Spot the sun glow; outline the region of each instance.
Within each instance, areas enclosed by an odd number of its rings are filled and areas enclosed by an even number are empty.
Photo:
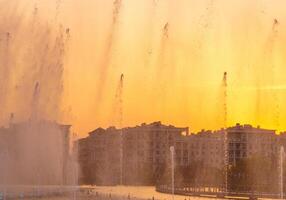
[[[51,30],[57,30],[60,25],[69,29],[70,35],[64,58],[63,90],[61,96],[60,114],[56,116],[59,120],[72,124],[75,131],[82,135],[99,126],[106,127],[112,125],[125,126],[160,120],[165,123],[181,126],[190,126],[192,132],[201,129],[215,129],[224,127],[222,82],[223,72],[228,72],[227,115],[227,126],[237,123],[247,123],[280,130],[286,130],[286,107],[284,103],[286,84],[285,73],[286,59],[285,54],[286,26],[285,1],[248,1],[206,0],[202,1],[188,0],[173,1],[149,0],[93,0],[69,1],[25,0],[17,3],[2,1],[0,12],[1,16],[18,16],[19,20],[14,27],[5,27],[6,19],[0,20],[4,32],[10,32],[12,37],[26,30],[25,23],[30,23],[36,9],[37,19],[49,24]],[[118,115],[115,108],[117,87],[121,74],[124,74],[124,86],[122,96],[122,120],[113,118]],[[10,53],[19,57],[18,48],[12,48]],[[7,110],[3,116],[9,116],[11,110]],[[25,43],[23,38],[13,42]],[[19,117],[15,109],[15,118]]]

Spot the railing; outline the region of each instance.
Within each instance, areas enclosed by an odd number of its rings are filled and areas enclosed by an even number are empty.
[[[106,192],[100,192],[95,189],[97,188],[91,187],[67,186],[11,186],[1,187],[0,185],[0,200],[28,199],[30,198],[37,199],[41,197],[57,197],[55,196],[63,197],[98,197],[95,199],[106,200],[155,200],[155,198],[151,196],[145,199],[136,197],[129,194],[114,194]],[[280,199],[280,194],[258,192],[254,191],[249,192],[249,191],[240,192],[232,191],[226,191],[221,187],[210,187],[188,186],[181,186],[179,187],[175,187],[174,193],[177,195],[192,196],[204,197],[213,198],[221,198],[242,199],[240,198],[248,199],[269,198],[276,199]],[[171,194],[173,189],[168,185],[156,185],[156,191],[158,192]],[[74,199],[76,198],[69,198]]]
[[[267,198],[278,199],[280,198],[280,194],[276,193],[271,193],[252,191],[226,191],[221,187],[208,187],[188,186],[183,186],[179,187],[174,187],[175,193],[175,194],[179,195],[190,196],[197,196],[215,198],[223,198],[242,199],[240,198],[250,199]],[[172,188],[168,185],[157,185],[156,187],[156,191],[158,192],[171,194],[172,192]]]

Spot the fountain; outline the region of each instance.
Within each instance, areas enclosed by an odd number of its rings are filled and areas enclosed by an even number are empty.
[[[138,86],[131,83],[127,91],[129,96],[135,95],[133,100],[125,103],[124,111],[129,114],[127,123],[133,124],[137,121],[159,118],[166,122],[190,125],[194,131],[200,128],[214,128],[212,112],[213,88],[218,71],[222,71],[222,66],[230,65],[244,67],[245,63],[264,67],[261,71],[257,99],[257,122],[264,122],[259,117],[264,116],[261,108],[266,100],[261,89],[271,81],[263,77],[269,66],[283,66],[285,57],[274,52],[275,43],[284,36],[277,36],[278,19],[274,19],[273,26],[265,48],[261,48],[260,43],[265,40],[265,35],[252,32],[255,28],[250,15],[247,20],[240,20],[240,12],[235,13],[230,3],[212,0],[208,0],[193,7],[186,1],[179,2],[171,9],[170,1],[149,1],[152,10],[149,17],[145,6],[146,2],[134,3],[130,1],[116,0],[102,3],[98,1],[77,8],[78,15],[73,14],[71,7],[76,7],[74,2],[66,4],[61,0],[56,0],[54,4],[46,0],[42,4],[37,0],[32,14],[22,9],[21,0],[0,2],[0,5],[0,73],[0,123],[2,127],[4,146],[0,140],[0,160],[4,165],[0,166],[0,181],[4,184],[30,184],[40,186],[48,184],[56,185],[77,184],[77,166],[73,165],[69,152],[69,137],[68,132],[70,127],[56,123],[61,121],[64,83],[65,60],[70,31],[58,22],[66,20],[78,30],[73,37],[73,58],[69,62],[72,71],[80,65],[96,65],[99,71],[89,74],[98,74],[98,81],[87,77],[89,84],[83,83],[78,84],[86,88],[96,84],[98,97],[106,102],[102,107],[107,108],[112,95],[103,96],[102,93],[108,93],[110,88],[103,86],[109,83],[109,78],[123,69],[129,74],[130,81],[143,81]],[[229,149],[228,143],[231,135],[227,132],[227,125],[238,118],[247,121],[249,115],[255,114],[255,109],[245,112],[241,107],[250,104],[247,99],[255,100],[253,75],[238,80],[245,84],[246,92],[239,86],[238,90],[242,90],[240,99],[235,102],[234,97],[228,95],[228,74],[224,71],[222,83],[223,97],[220,98],[220,114],[222,118],[224,131],[221,135],[223,149],[219,149],[222,175],[221,184],[225,193],[231,192]],[[125,182],[123,150],[124,137],[126,129],[121,129],[117,134],[115,159],[117,163],[115,172],[117,180],[122,186]],[[123,120],[123,92],[124,74],[118,75],[119,84],[116,93],[116,107],[115,116],[117,125],[122,128]],[[175,169],[175,157],[179,160],[180,153],[175,154],[175,147],[171,146],[172,194],[174,200],[175,186],[175,171],[180,172],[179,161]],[[82,110],[86,109],[85,117],[79,126],[107,126],[105,116],[99,116],[95,125],[85,121],[90,119],[88,105],[84,105]],[[284,147],[280,148],[280,198],[284,198],[283,177]],[[277,104],[275,118],[277,128],[282,123],[283,105],[279,105],[279,96],[273,95]],[[44,6],[55,6],[55,17],[50,21],[42,18],[42,10]],[[142,164],[155,162],[157,158],[152,153],[138,165],[144,169]],[[93,16],[92,12],[84,12],[92,6],[99,7],[100,12]],[[268,16],[258,17],[261,33],[265,30],[263,20]],[[177,105],[181,99],[188,105],[180,107],[184,113],[181,117]],[[184,147],[181,154],[185,163],[190,163],[189,151],[185,157]],[[133,108],[138,106],[143,112],[132,118]],[[154,148],[152,137],[150,144],[142,146],[142,154],[146,155],[146,146]],[[147,54],[150,65],[148,69],[141,65]],[[284,78],[277,74],[277,83],[284,87]],[[239,112],[229,115],[229,110],[235,110],[233,106],[236,102]],[[71,78],[79,80],[86,75],[79,73]],[[165,149],[162,163],[165,164],[169,151]],[[159,107],[153,114],[150,101]],[[216,7],[224,5],[224,9],[216,15]],[[112,63],[118,63],[123,68],[111,68]],[[153,92],[153,87],[163,87],[161,91]],[[178,190],[180,178],[176,175],[176,186]],[[88,66],[84,71],[93,72],[92,66]],[[264,55],[260,56],[258,49],[265,49]],[[195,170],[193,177],[203,176]],[[255,47],[244,43],[246,41],[253,42]],[[153,66],[155,57],[158,58],[157,66]],[[276,17],[283,19],[279,10]],[[151,35],[146,43],[146,33]],[[180,151],[179,145],[176,144],[176,151]],[[87,52],[96,56],[90,58]],[[248,73],[252,69],[242,69]],[[153,76],[158,70],[158,78]],[[251,4],[242,4],[245,8]],[[230,72],[238,70],[233,67]],[[209,162],[218,163],[216,159]],[[202,30],[196,33],[197,27]],[[82,118],[80,111],[77,117]],[[267,74],[276,78],[275,74]],[[83,23],[77,23],[78,18]],[[259,58],[261,61],[251,61]],[[168,111],[165,116],[162,111]],[[199,20],[199,27],[195,26]],[[145,111],[146,107],[152,111]],[[194,116],[187,120],[187,116]],[[113,163],[107,158],[107,162]],[[141,160],[139,155],[136,159]],[[79,97],[81,104],[83,100]],[[160,150],[159,155],[163,154]]]
[[[174,146],[172,146],[170,147],[171,161],[171,180],[172,196],[172,200],[174,200],[175,186],[175,150]]]
[[[284,176],[283,178],[284,174],[284,166],[283,168],[284,164],[284,148],[282,145],[280,148],[280,160],[279,165],[280,163],[279,169],[280,167],[280,199],[284,199]]]
[[[5,5],[6,9],[0,9],[0,15],[6,17],[0,18],[0,54],[1,58],[0,65],[0,81],[6,84],[1,84],[0,89],[1,114],[0,121],[1,126],[0,135],[0,143],[5,145],[0,145],[1,168],[0,173],[0,185],[4,187],[5,191],[13,192],[27,196],[26,190],[30,195],[37,190],[37,194],[43,194],[42,190],[46,191],[67,185],[73,185],[77,182],[76,178],[72,178],[73,168],[75,164],[75,160],[71,158],[70,147],[70,125],[63,125],[59,123],[61,114],[61,104],[63,92],[63,84],[64,80],[63,73],[65,65],[64,61],[69,35],[69,30],[65,29],[61,26],[52,27],[47,23],[41,19],[38,9],[30,15],[26,13],[24,22],[20,13],[16,12],[9,13],[9,10],[14,7],[14,3],[6,2]],[[5,152],[5,156],[1,156],[2,152]],[[5,20],[8,15],[10,20]],[[0,7],[5,6],[1,2]]]
[[[99,86],[97,89],[98,99],[101,100],[104,90],[109,70],[110,64],[112,57],[112,53],[114,44],[116,40],[117,36],[119,21],[120,16],[122,8],[122,0],[114,0],[113,3],[112,21],[107,34],[106,43],[103,51],[103,55],[101,56],[100,65],[100,76],[98,84]]]
[[[121,74],[120,79],[118,90],[119,108],[119,120],[120,118],[119,124],[121,129],[120,132],[120,185],[123,185],[123,170],[124,172],[123,163],[123,145],[123,130],[121,126],[122,126],[123,116],[123,110],[122,106],[123,100],[122,98],[123,94],[123,84],[124,76],[125,75]]]
[[[119,126],[117,127],[122,128],[123,118],[123,99],[124,79],[124,74],[121,74],[117,86],[115,94],[113,109],[113,111],[111,114],[113,119],[112,120],[114,124],[114,126]],[[123,153],[123,131],[121,128],[119,134],[120,134],[119,138],[119,163],[120,167],[119,178],[119,184],[122,185],[123,185],[124,180],[123,170],[124,172]]]
[[[225,192],[227,192],[228,188],[228,162],[229,164],[228,157],[228,139],[226,127],[227,127],[227,72],[224,72],[223,79],[223,86],[222,84],[223,90],[223,107],[224,121],[223,119],[224,125],[224,153],[225,159],[224,157],[225,171]]]

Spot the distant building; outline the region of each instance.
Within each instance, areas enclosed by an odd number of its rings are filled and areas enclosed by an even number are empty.
[[[81,167],[81,183],[90,183],[100,185],[113,185],[117,184],[138,185],[147,185],[154,184],[170,166],[170,146],[175,146],[176,167],[187,168],[193,165],[198,165],[205,169],[214,169],[213,171],[207,170],[205,173],[217,171],[223,171],[227,159],[228,165],[232,166],[241,160],[254,157],[271,157],[277,154],[281,144],[286,150],[286,132],[276,136],[275,130],[269,130],[249,125],[244,125],[236,124],[235,126],[215,131],[203,130],[195,134],[190,134],[188,127],[181,128],[177,127],[164,125],[159,122],[155,122],[150,124],[142,124],[139,126],[117,129],[113,127],[106,129],[99,128],[89,133],[88,137],[78,140],[79,148],[79,159]],[[224,137],[227,133],[227,139]]]
[[[179,128],[172,126],[163,125],[159,122],[155,122],[150,124],[142,124],[141,126],[131,127],[120,129],[111,128],[105,129],[99,128],[89,133],[88,137],[78,141],[79,146],[79,160],[81,164],[81,172],[82,182],[88,182],[94,184],[108,185],[119,184],[130,184],[147,185],[153,183],[159,171],[166,167],[169,157],[170,152],[169,148],[174,145],[176,149],[178,163],[182,165],[188,165],[187,141],[183,139],[184,135],[188,135],[188,128]],[[80,147],[83,145],[87,145],[84,147]]]
[[[162,122],[155,122],[150,124],[143,124],[140,126],[129,128],[124,128],[123,131],[123,179],[125,184],[143,184],[141,183],[150,184],[156,180],[163,170],[170,165],[170,147],[174,145],[176,152],[176,164],[188,166],[188,157],[187,140],[183,139],[189,134],[188,128],[180,128],[172,126],[167,126],[160,123]]]
[[[189,162],[192,163],[200,163],[205,166],[217,168],[219,169],[223,167],[224,163],[224,135],[222,130],[213,132],[209,130],[205,131],[204,129],[196,134],[192,134],[187,138],[189,147]]]
[[[78,161],[80,164],[78,171],[78,181],[81,183],[85,182],[86,183],[90,183],[90,174],[92,170],[89,166],[90,159],[89,156],[89,152],[88,139],[86,138],[82,138],[78,140],[77,140],[74,145],[76,145],[74,148],[75,154],[77,150]],[[81,173],[84,172],[86,173]]]
[[[110,128],[105,130],[101,128],[99,128],[89,133],[89,135],[84,143],[88,146],[85,153],[83,153],[87,155],[88,160],[86,164],[86,168],[90,170],[82,170],[82,174],[88,173],[88,178],[90,183],[94,183],[102,185],[106,185],[115,184],[119,183],[120,169],[120,135],[119,130],[114,128]],[[84,150],[80,146],[79,149]],[[82,155],[82,151],[80,154]]]
[[[229,162],[230,165],[235,165],[238,160],[245,158],[249,158],[254,156],[269,157],[274,156],[272,155],[277,155],[278,150],[281,143],[280,141],[280,137],[276,135],[275,130],[262,129],[259,127],[255,128],[250,125],[244,125],[236,124],[236,126],[227,129],[228,137]]]
[[[227,155],[229,165],[234,165],[240,160],[246,158],[250,158],[254,156],[266,157],[270,157],[277,154],[279,148],[282,145],[286,147],[286,134],[284,133],[277,135],[275,130],[263,129],[259,127],[254,127],[250,125],[243,125],[237,124],[234,126],[226,129],[222,129],[217,131],[207,131],[203,130],[197,133],[198,134],[193,134],[188,138],[190,158],[188,159],[191,161],[197,162],[201,161],[207,165],[213,167],[222,168],[225,164],[225,157]],[[227,148],[228,152],[225,156],[225,142],[228,144]],[[227,133],[227,140],[226,142],[223,134]]]

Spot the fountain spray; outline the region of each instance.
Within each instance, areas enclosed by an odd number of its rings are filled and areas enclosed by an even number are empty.
[[[217,2],[214,0],[209,0],[207,3],[206,7],[206,11],[205,12],[200,18],[200,25],[206,30],[204,31],[209,31],[206,29],[209,29],[213,24],[213,20],[212,20],[214,16],[215,12],[215,7]]]
[[[222,88],[223,86],[223,111],[224,117],[223,121],[224,125],[224,147],[225,171],[225,192],[227,192],[228,188],[228,144],[227,127],[227,72],[224,72],[223,79],[223,83]]]
[[[119,15],[122,4],[122,0],[115,0],[113,3],[114,6],[113,11],[113,25],[117,23],[118,19],[118,15]]]
[[[172,189],[172,200],[174,200],[175,184],[174,176],[175,166],[175,157],[174,159],[175,155],[175,150],[174,146],[172,146],[170,147],[171,161],[171,167],[172,173],[171,171],[172,181],[171,185]]]
[[[62,0],[57,0],[56,3],[56,13],[55,18],[57,19],[60,13],[61,6]]]
[[[40,91],[40,87],[39,82],[36,82],[35,84],[32,98],[31,107],[32,112],[31,113],[31,118],[32,122],[33,120],[37,120],[38,110],[39,112],[38,108],[39,102]]]
[[[5,116],[4,117],[5,108],[7,105],[7,99],[6,101],[8,91],[9,89],[9,85],[11,78],[12,73],[10,65],[12,64],[11,61],[11,49],[10,45],[11,41],[11,36],[10,32],[6,32],[5,34],[5,38],[2,43],[2,39],[0,35],[0,54],[1,58],[0,65],[0,94],[1,92],[0,102],[1,106],[0,119],[3,120]],[[3,46],[2,44],[3,42]]]
[[[161,75],[162,71],[165,67],[165,62],[167,50],[166,47],[168,42],[169,36],[169,22],[166,22],[162,30],[161,41],[159,53],[158,64],[159,68],[158,75]]]
[[[149,24],[148,22],[148,27],[145,29],[149,31],[148,33],[150,34],[146,35],[146,38],[148,38],[147,43],[147,51],[145,65],[148,66],[151,64],[153,52],[153,45],[152,43],[154,31],[155,26],[154,19],[156,18],[157,4],[158,4],[157,0],[151,0],[152,5],[151,9],[151,13],[149,17],[148,18]]]
[[[119,111],[119,123],[120,127],[122,126],[123,116],[123,88],[124,84],[123,86],[124,81],[123,83],[124,79],[124,74],[121,74],[120,79],[118,91],[118,95]]]
[[[261,111],[263,104],[262,87],[265,80],[264,79],[264,74],[267,73],[267,76],[271,78],[270,80],[270,84],[274,84],[275,64],[275,62],[273,62],[273,58],[274,54],[273,52],[275,49],[275,45],[277,38],[278,32],[279,22],[276,18],[274,19],[273,20],[271,30],[264,45],[263,51],[261,56],[262,60],[258,63],[259,67],[262,67],[259,74],[259,71],[258,74],[257,81],[256,102],[256,108],[255,119],[258,126],[261,122],[261,118],[260,116],[262,115]],[[275,103],[276,104],[274,109],[274,115],[273,119],[275,120],[274,122],[277,127],[279,127],[279,121],[280,115],[279,110],[279,104],[278,97],[275,91],[274,92],[272,96]]]
[[[121,11],[122,4],[122,0],[114,0],[113,4],[113,8],[112,21],[110,29],[107,37],[107,41],[103,51],[102,59],[100,65],[101,72],[101,76],[98,83],[98,99],[100,100],[102,96],[102,94],[104,90],[105,83],[107,75],[110,62],[112,55],[112,49],[116,35],[118,25],[118,21]]]
[[[162,28],[161,33],[160,40],[160,44],[158,52],[158,56],[156,60],[157,67],[156,68],[156,78],[158,81],[156,85],[159,88],[157,88],[160,93],[159,95],[161,100],[160,105],[161,108],[164,108],[166,104],[166,97],[168,93],[167,89],[169,85],[168,84],[171,78],[169,74],[173,75],[174,74],[169,71],[169,67],[171,63],[171,55],[168,54],[170,49],[169,47],[168,49],[169,41],[169,35],[170,27],[169,22],[166,22]]]
[[[0,24],[0,57],[2,58],[0,62],[0,92],[1,114],[7,116],[12,110],[14,114],[10,115],[10,123],[20,124],[16,127],[13,142],[9,143],[13,150],[10,157],[17,155],[17,160],[10,159],[2,165],[9,170],[4,172],[5,178],[4,182],[12,184],[47,185],[55,185],[62,184],[69,165],[68,155],[69,143],[64,143],[69,135],[68,130],[63,134],[61,127],[57,124],[61,103],[63,84],[63,77],[65,49],[64,32],[61,25],[60,30],[44,20],[37,14],[38,11],[36,7],[30,16],[16,12],[14,8],[18,1],[14,2],[5,2],[5,8],[0,11],[1,15]]]
[[[72,185],[74,185],[73,190],[73,200],[76,200],[77,198],[77,193],[78,177],[78,166],[77,164],[73,164],[74,170],[73,168],[74,172],[73,174],[74,178],[73,176],[74,181],[73,179],[74,184]],[[73,142],[76,146],[75,147],[75,152],[73,152],[74,156],[74,157],[78,158],[78,143],[74,141],[78,141],[78,136],[75,132],[73,135]],[[74,158],[73,158],[74,160],[76,159]]]
[[[275,66],[274,62],[273,61],[273,57],[274,53],[273,52],[275,49],[275,44],[277,39],[279,22],[276,18],[273,20],[272,29],[270,35],[266,44],[266,50],[265,54],[269,53],[268,57],[270,69],[271,71],[270,70],[272,81],[271,79],[273,85],[274,82]],[[274,113],[275,124],[277,128],[278,129],[279,129],[280,123],[279,124],[280,118],[279,120],[280,116],[279,99],[276,91],[275,90],[273,96],[275,104]],[[267,58],[266,55],[265,58]]]
[[[275,72],[275,65],[272,59],[273,55],[273,52],[277,36],[278,32],[278,28],[279,22],[277,19],[274,19],[272,27],[272,30],[270,38],[269,56],[270,58],[269,60],[271,61],[270,66],[271,64],[271,70],[273,70],[273,76]],[[280,123],[280,112],[279,99],[276,91],[274,91],[273,98],[274,98],[275,106],[274,113],[275,111],[275,117],[274,115],[275,122],[277,129],[279,129]]]
[[[223,120],[224,126],[226,129],[227,123],[227,72],[224,72],[223,79],[223,113],[224,115],[223,118],[224,116]]]
[[[169,36],[169,23],[167,22],[164,26],[163,30],[163,34],[164,38],[168,38]]]
[[[200,16],[198,24],[199,25],[198,34],[200,37],[194,42],[196,42],[195,45],[197,49],[197,52],[198,50],[200,54],[203,49],[202,49],[205,44],[204,45],[204,40],[205,40],[208,34],[213,26],[215,17],[216,5],[217,1],[215,0],[209,0],[207,3],[205,10],[205,12]]]
[[[283,168],[284,162],[283,163],[284,159],[284,148],[282,145],[280,148],[280,198],[283,199],[284,199],[284,188],[283,190],[284,184],[284,179],[283,181],[284,172]]]
[[[116,102],[118,103],[119,119],[119,125],[121,129],[120,132],[120,184],[123,185],[123,131],[122,127],[123,117],[123,105],[122,107],[123,101],[123,97],[122,99],[123,93],[124,74],[121,74],[119,83],[116,94]]]

